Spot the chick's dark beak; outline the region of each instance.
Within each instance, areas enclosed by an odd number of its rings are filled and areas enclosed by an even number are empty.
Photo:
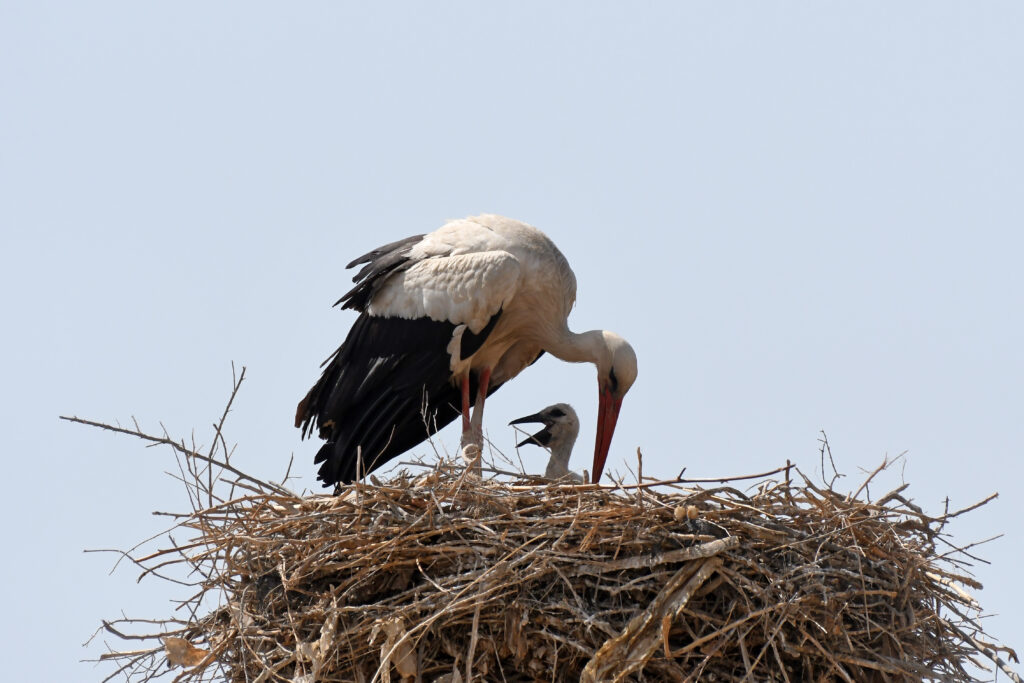
[[[542,423],[545,425],[543,429],[521,441],[516,447],[521,447],[525,445],[535,445],[546,446],[550,443],[552,436],[550,429],[551,421],[541,413],[538,413],[512,420],[509,424],[513,425],[531,423]]]

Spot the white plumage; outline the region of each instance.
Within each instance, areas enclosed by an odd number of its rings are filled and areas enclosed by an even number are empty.
[[[515,296],[522,270],[518,259],[506,251],[487,251],[481,253],[431,257],[416,263],[407,270],[394,276],[374,298],[367,312],[373,315],[396,316],[408,319],[426,317],[436,321],[460,322],[478,334],[493,315]]]

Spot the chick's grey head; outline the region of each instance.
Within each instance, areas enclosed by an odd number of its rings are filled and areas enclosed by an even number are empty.
[[[571,449],[578,435],[579,429],[579,420],[575,410],[567,403],[558,403],[547,407],[537,413],[513,420],[508,424],[513,425],[529,423],[540,423],[544,425],[541,430],[518,443],[517,448],[530,444],[538,445],[551,449],[562,448],[567,445]]]

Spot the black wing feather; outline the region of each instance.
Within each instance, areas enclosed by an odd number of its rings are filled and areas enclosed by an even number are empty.
[[[323,373],[298,406],[295,421],[304,438],[315,428],[320,437],[327,440],[313,460],[320,465],[318,478],[326,486],[354,481],[419,443],[454,420],[461,412],[461,392],[452,382],[448,346],[456,326],[453,322],[373,316],[365,312],[372,298],[390,276],[411,266],[409,252],[424,236],[416,235],[378,248],[352,261],[348,267],[365,264],[353,279],[356,286],[335,303],[361,312],[343,343],[325,362]],[[500,309],[477,335],[465,330],[461,341],[460,358],[467,358],[481,348],[501,315]],[[477,392],[475,375],[470,377],[471,396]],[[500,388],[500,384],[489,387],[489,394]]]
[[[355,480],[357,458],[362,457],[364,474],[426,438],[430,433],[417,410],[410,410],[411,406],[418,406],[425,392],[427,405],[437,408],[438,399],[451,387],[448,355],[444,352],[455,326],[450,323],[377,317],[362,314],[354,323],[344,343],[334,354],[319,380],[300,405],[296,420],[305,435],[314,426],[327,442],[317,455],[316,462],[322,462],[319,478],[327,485]]]
[[[420,234],[399,240],[377,248],[350,262],[345,268],[351,268],[357,265],[366,264],[353,278],[356,286],[340,298],[334,305],[342,304],[343,309],[365,310],[373,296],[380,288],[390,275],[408,268],[412,263],[408,256],[410,249],[423,239],[424,235]]]
[[[483,329],[478,333],[473,333],[466,327],[460,340],[460,346],[459,350],[460,360],[464,360],[477,352],[486,340],[496,325],[502,313],[502,309],[500,307],[498,312],[493,315]]]
[[[362,314],[355,322],[344,343],[331,358],[320,379],[299,405],[296,422],[306,435],[314,426],[326,441],[314,460],[321,465],[318,478],[326,485],[349,482],[378,468],[391,459],[422,442],[461,414],[461,391],[451,382],[450,359],[446,349],[456,326],[451,323],[420,319],[383,318]],[[476,376],[470,382],[471,396],[477,391]],[[497,385],[489,388],[489,394],[498,389]]]

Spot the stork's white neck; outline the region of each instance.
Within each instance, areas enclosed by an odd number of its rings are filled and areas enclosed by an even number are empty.
[[[604,356],[608,353],[603,331],[599,330],[592,330],[582,333],[575,333],[567,329],[553,342],[546,345],[544,349],[562,361],[578,363],[583,362],[589,362],[599,365]]]

